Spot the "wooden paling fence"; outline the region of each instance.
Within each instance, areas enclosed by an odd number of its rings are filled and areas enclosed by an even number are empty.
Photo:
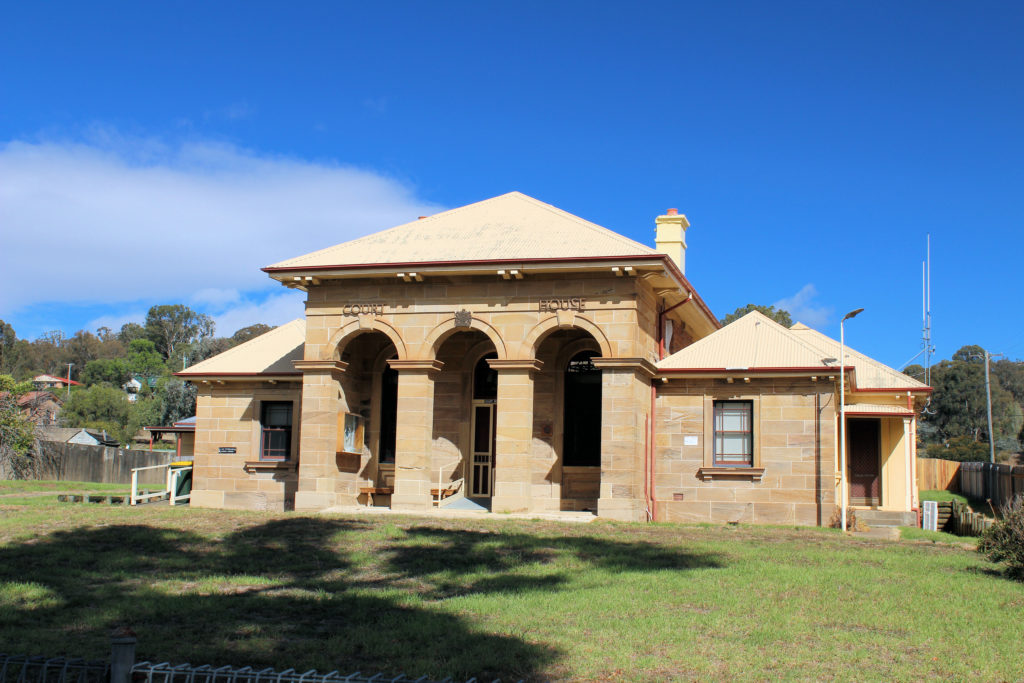
[[[982,462],[960,462],[960,492],[966,496],[983,500],[989,500],[997,510],[1018,495],[1024,496],[1024,467]]]
[[[946,490],[956,492],[960,492],[960,462],[928,458],[917,458],[917,481],[919,490]]]

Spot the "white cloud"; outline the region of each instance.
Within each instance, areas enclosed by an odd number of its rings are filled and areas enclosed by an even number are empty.
[[[8,283],[22,283],[22,287],[0,286],[0,314],[41,302],[98,303],[112,304],[145,301],[195,301],[242,312],[248,304],[241,293],[272,288],[260,267],[436,212],[441,208],[419,200],[410,186],[372,171],[337,164],[263,155],[229,145],[207,142],[169,143],[159,139],[131,139],[111,130],[93,130],[87,142],[19,141],[0,144],[0,269]]]
[[[792,296],[775,302],[771,305],[789,312],[794,322],[798,321],[818,330],[824,330],[833,314],[833,308],[815,304],[814,300],[817,295],[817,291],[814,285],[809,283]]]

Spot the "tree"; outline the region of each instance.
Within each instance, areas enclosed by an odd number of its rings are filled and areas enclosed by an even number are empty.
[[[154,343],[158,352],[166,359],[175,358],[176,347],[182,344],[191,344],[213,335],[215,326],[212,318],[204,314],[198,313],[186,306],[180,304],[152,306],[148,311],[145,324],[145,337]]]
[[[164,360],[158,352],[154,343],[147,339],[136,339],[130,343],[127,358],[127,364],[130,372],[148,377],[166,375],[167,369]]]
[[[792,326],[793,322],[789,312],[782,309],[777,309],[773,306],[766,306],[750,303],[743,307],[737,309],[723,318],[721,322],[723,326],[728,324],[742,317],[755,310],[758,311],[787,328]]]
[[[195,385],[176,379],[171,379],[161,388],[163,407],[159,422],[164,425],[168,425],[196,414],[196,403],[197,391]]]
[[[241,344],[276,328],[276,327],[260,323],[248,326],[240,329],[233,334],[231,338],[235,345]]]
[[[9,324],[0,319],[0,373],[6,374],[16,377],[26,374],[28,369],[29,350],[27,341],[18,339],[14,328]]]
[[[128,361],[120,358],[112,359],[97,359],[87,363],[80,376],[81,381],[88,386],[104,383],[119,389],[130,379],[131,374]]]
[[[10,375],[2,374],[0,378],[0,466],[6,475],[18,477],[30,467],[32,449],[35,439],[35,428],[31,421],[22,415],[17,399],[33,389],[32,384],[28,382],[17,382]]]
[[[62,364],[71,363],[81,371],[91,361],[100,357],[102,343],[96,336],[89,332],[80,330],[73,336],[63,341],[60,347]]]
[[[144,327],[133,322],[123,324],[117,336],[119,340],[126,348],[133,340],[145,338],[146,332]]]
[[[934,390],[923,421],[935,427],[934,442],[949,443],[959,437],[969,438],[972,442],[988,442],[987,412],[987,399],[985,391],[984,362],[976,358],[979,347],[971,345],[963,347],[954,354],[954,360],[943,361],[931,368],[931,379]],[[991,383],[993,429],[996,443],[1004,443],[1008,440],[1016,441],[1024,421],[1024,414],[1012,393],[1004,389],[996,377]]]
[[[131,408],[131,404],[123,390],[100,384],[73,392],[62,408],[59,419],[64,426],[103,429],[118,437],[123,437]]]

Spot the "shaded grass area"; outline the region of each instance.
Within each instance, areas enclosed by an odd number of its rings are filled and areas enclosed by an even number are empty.
[[[118,484],[87,482],[39,480],[0,480],[0,495],[43,492],[105,492],[130,491],[130,484]]]
[[[166,508],[92,508],[54,505],[29,505],[0,515],[0,636],[6,651],[104,657],[109,629],[124,624],[139,633],[139,658],[222,665],[396,673],[538,679],[804,678],[961,678],[1012,679],[1020,675],[1019,635],[1012,627],[1024,607],[1024,585],[1004,580],[982,557],[956,546],[862,540],[817,529],[611,524],[578,525],[500,519],[440,520],[405,517],[316,517]]]

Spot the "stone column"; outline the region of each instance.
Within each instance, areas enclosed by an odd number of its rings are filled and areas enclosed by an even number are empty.
[[[491,507],[494,512],[521,512],[530,511],[532,479],[532,446],[534,389],[533,373],[541,368],[542,363],[534,359],[518,360],[491,359],[487,362],[498,374],[494,485]]]
[[[337,413],[346,408],[338,398],[339,390],[338,379],[348,366],[342,361],[303,360],[294,362],[295,367],[303,373],[302,399],[300,416],[293,416],[293,423],[301,420],[299,452],[298,486],[295,496],[295,510],[318,510],[336,505],[336,479],[338,472],[335,460],[337,437]]]
[[[394,359],[387,362],[398,372],[396,443],[394,492],[391,503],[392,509],[413,510],[428,510],[432,504],[430,492],[430,470],[432,442],[434,391],[434,377],[444,364],[436,360],[400,360]]]
[[[643,521],[646,515],[643,484],[644,469],[645,419],[650,411],[650,383],[656,372],[652,362],[639,358],[593,358],[594,366],[602,370],[601,461],[600,496],[598,502],[598,516],[625,521]]]

